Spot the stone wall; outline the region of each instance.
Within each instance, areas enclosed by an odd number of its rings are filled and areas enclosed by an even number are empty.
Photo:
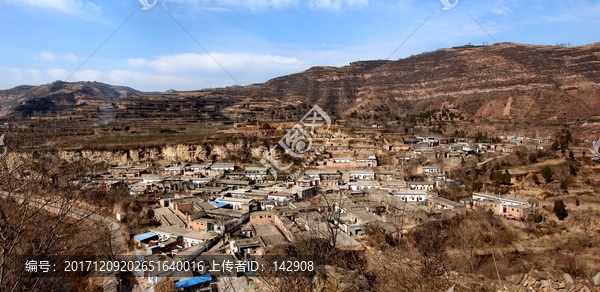
[[[531,270],[529,273],[513,275],[507,278],[507,281],[504,286],[504,291],[533,291],[556,292],[600,292],[600,282],[589,279],[576,279],[569,274],[555,271],[543,271]],[[600,278],[597,274],[593,279]]]

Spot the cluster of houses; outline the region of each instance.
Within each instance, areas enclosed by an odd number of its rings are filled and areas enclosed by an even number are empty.
[[[111,167],[109,171],[110,175],[97,178],[95,183],[99,184],[102,189],[109,189],[113,184],[123,183],[127,184],[130,195],[164,194],[182,192],[208,192],[217,193],[224,189],[252,188],[267,189],[275,186],[268,168],[263,166],[248,166],[242,171],[236,171],[234,164],[217,164],[220,166],[227,165],[228,169],[220,169],[205,165],[168,166],[157,174],[150,174],[147,167],[119,166]],[[285,188],[290,188],[293,193],[301,195],[314,187],[347,189],[352,191],[378,189],[401,189],[406,188],[420,190],[431,191],[444,184],[448,181],[439,166],[432,165],[419,167],[416,174],[422,176],[420,180],[406,182],[404,178],[392,171],[380,171],[373,168],[354,168],[334,169],[323,167],[312,170],[307,170],[300,176],[293,178],[288,178]]]
[[[379,162],[376,154],[388,151],[397,153],[398,165],[417,157],[424,157],[429,161],[437,161],[444,158],[444,165],[451,167],[460,165],[462,158],[471,154],[487,152],[497,152],[512,153],[522,146],[534,149],[542,149],[549,140],[514,136],[499,136],[500,143],[469,143],[460,138],[448,139],[433,137],[417,137],[413,139],[405,139],[401,145],[390,144],[383,147],[365,146],[330,145],[325,147],[326,158],[314,165],[322,172],[314,185],[319,186],[327,185],[335,186],[344,180],[338,177],[340,172],[350,172],[349,187],[353,190],[378,188],[378,184],[368,181],[386,181],[394,185],[393,179],[381,179],[385,174],[378,171]],[[178,192],[184,190],[201,188],[207,185],[213,185],[218,187],[231,185],[246,186],[253,184],[264,184],[273,179],[266,166],[248,166],[239,171],[234,163],[218,163],[190,164],[184,165],[178,162],[173,162],[163,169],[150,173],[148,167],[124,166],[111,167],[109,178],[103,178],[102,187],[109,188],[111,184],[126,181],[130,186],[130,194],[137,195],[153,193]],[[408,187],[423,190],[431,190],[447,182],[443,169],[435,165],[427,165],[419,168],[416,174],[427,175],[428,180],[416,182]],[[306,172],[311,181],[315,179],[315,173]],[[355,182],[352,177],[359,178]]]
[[[405,146],[413,154],[397,157],[403,161],[422,155],[428,158],[426,165],[419,166],[409,179],[404,173],[380,170],[375,147],[325,146],[328,157],[297,176],[288,178],[282,182],[274,182],[266,166],[248,166],[242,169],[231,163],[182,164],[174,162],[150,174],[148,167],[124,166],[111,167],[100,183],[103,188],[110,188],[111,184],[119,182],[127,184],[131,195],[157,194],[161,203],[153,210],[155,219],[161,225],[134,236],[140,261],[193,261],[204,255],[226,255],[237,261],[244,260],[249,256],[267,255],[271,252],[305,237],[317,236],[327,240],[336,229],[336,246],[341,249],[360,251],[364,249],[359,240],[369,224],[377,225],[394,236],[403,237],[409,229],[423,222],[465,214],[468,209],[482,209],[509,218],[524,219],[531,215],[539,204],[536,200],[482,193],[474,193],[458,202],[439,197],[437,191],[445,185],[456,182],[448,179],[443,166],[431,164],[436,158],[456,159],[476,152],[509,151],[514,144],[469,144],[458,139],[441,139],[429,137],[403,141]],[[175,284],[182,288],[211,283],[209,276],[192,272],[154,271],[140,274],[154,284],[168,277],[179,280]],[[386,150],[395,151],[399,149],[393,145],[387,145]]]
[[[407,139],[403,140],[403,145],[390,144],[385,146],[385,149],[391,151],[400,151],[407,154],[398,158],[408,160],[422,154],[430,159],[441,158],[447,159],[449,164],[456,164],[456,161],[460,161],[460,158],[470,154],[492,152],[513,153],[520,147],[525,147],[530,150],[543,150],[545,145],[551,142],[551,138],[534,138],[515,136],[497,136],[498,143],[469,143],[463,138],[456,138],[448,139],[433,137],[417,137],[414,139]]]
[[[160,197],[160,205],[154,209],[154,215],[160,226],[134,236],[138,249],[140,260],[151,261],[194,261],[204,255],[229,255],[235,260],[243,260],[250,256],[268,255],[272,251],[292,243],[304,237],[316,236],[326,239],[331,235],[332,225],[336,231],[336,246],[341,249],[359,251],[364,249],[359,240],[369,224],[375,224],[395,236],[403,237],[409,228],[430,220],[438,220],[466,213],[468,209],[485,209],[510,218],[526,218],[537,205],[538,201],[483,193],[473,193],[471,197],[457,202],[438,197],[435,188],[419,188],[420,184],[405,182],[392,172],[347,171],[314,170],[307,171],[295,181],[278,184],[226,185],[219,187],[199,187],[208,189],[209,193],[197,194],[171,194]],[[141,275],[154,284],[168,277],[191,283],[189,279],[207,276],[188,272],[152,271]],[[442,171],[434,167],[424,167],[420,171],[434,177]],[[353,188],[353,182],[373,182],[374,188]],[[342,185],[344,177],[351,181]]]

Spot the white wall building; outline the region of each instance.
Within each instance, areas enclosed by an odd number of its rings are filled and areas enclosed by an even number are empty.
[[[349,179],[352,180],[373,180],[375,179],[375,175],[374,171],[363,171],[355,170],[349,172]]]
[[[409,182],[408,185],[411,190],[417,190],[430,191],[434,189],[435,183],[431,182]]]
[[[402,201],[407,202],[415,203],[418,202],[424,202],[428,201],[429,197],[426,192],[422,191],[408,190],[404,190],[406,191],[399,191],[390,193],[395,197],[399,197]]]

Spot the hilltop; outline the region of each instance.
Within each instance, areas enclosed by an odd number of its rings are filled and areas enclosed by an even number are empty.
[[[71,114],[76,113],[86,108],[96,107],[103,107],[112,100],[141,94],[141,92],[131,88],[123,86],[117,86],[96,82],[79,82],[71,83],[60,81],[55,82],[38,86],[23,85],[7,90],[0,90],[0,117],[6,116],[14,118],[26,118],[34,116],[47,116],[59,114]]]

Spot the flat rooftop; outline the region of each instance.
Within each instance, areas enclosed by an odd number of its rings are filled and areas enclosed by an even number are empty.
[[[374,171],[364,170],[353,170],[349,171],[350,176],[351,175],[354,174],[361,174],[374,175],[375,173]]]
[[[206,213],[210,215],[224,216],[235,217],[241,217],[246,214],[248,213],[248,211],[221,208],[217,209],[205,210]]]
[[[430,200],[436,203],[448,206],[457,207],[463,207],[465,206],[461,203],[449,200],[444,198],[438,197],[432,197],[434,198],[430,198]]]
[[[167,207],[159,207],[161,208],[157,208],[153,209],[154,213],[159,216],[168,215],[170,215],[174,213]]]
[[[173,214],[169,214],[165,215],[160,215],[170,223],[170,225],[184,226],[186,225],[177,215]]]
[[[244,248],[257,247],[261,245],[259,240],[256,238],[249,238],[245,239],[238,239],[234,240],[236,245],[240,248]]]
[[[511,201],[518,202],[523,204],[527,204],[528,203],[528,199],[509,196],[504,196],[497,194],[491,193],[472,193],[472,197],[481,197],[486,198],[492,200],[498,200]]]
[[[210,167],[214,169],[215,168],[228,168],[235,167],[235,164],[233,163],[213,163]]]
[[[328,170],[308,170],[304,172],[306,173],[304,174],[309,175],[316,175],[320,174],[335,175],[341,174],[336,171]]]
[[[253,227],[256,233],[256,236],[260,237],[265,244],[265,245],[270,246],[280,245],[289,243],[288,241],[275,225],[269,224],[254,224]]]
[[[223,202],[240,203],[249,203],[253,201],[254,201],[254,199],[236,198],[229,197],[225,197],[225,198],[218,199],[215,201]]]
[[[238,180],[220,179],[222,180],[217,180],[216,184],[217,183],[220,184],[237,185],[249,185],[249,181]]]
[[[268,169],[266,167],[262,166],[249,166],[245,168],[245,171],[267,171]]]
[[[220,237],[219,233],[212,231],[196,231],[191,229],[183,228],[176,226],[161,226],[150,229],[151,232],[155,232],[155,231],[164,233],[168,233],[177,236],[187,237],[207,241],[205,240],[209,240]]]

